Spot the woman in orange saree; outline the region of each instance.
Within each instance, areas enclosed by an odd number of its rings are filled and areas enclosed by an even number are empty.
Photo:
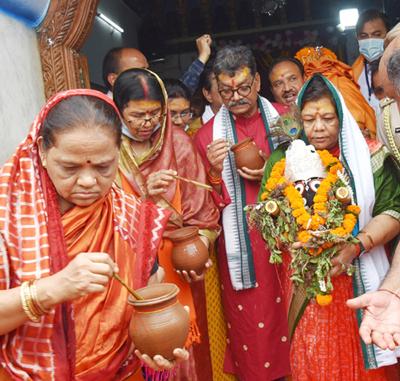
[[[206,172],[201,159],[191,140],[182,128],[172,125],[168,107],[167,96],[163,82],[155,73],[144,69],[130,69],[120,74],[114,85],[113,96],[124,122],[119,171],[117,181],[124,190],[143,198],[150,198],[158,205],[170,210],[172,214],[158,254],[159,261],[166,273],[165,280],[177,284],[181,290],[180,303],[190,306],[191,316],[191,330],[187,344],[200,343],[200,331],[202,344],[193,346],[194,356],[190,356],[189,362],[179,368],[176,379],[196,381],[215,379],[212,367],[218,366],[222,370],[222,355],[217,360],[211,344],[211,355],[208,351],[208,339],[218,338],[218,346],[224,339],[224,324],[219,294],[219,284],[216,266],[211,267],[207,272],[205,284],[201,281],[205,275],[199,276],[194,273],[181,276],[174,271],[171,261],[172,243],[168,238],[168,232],[183,226],[198,226],[200,236],[211,249],[218,234],[219,212],[213,201],[211,193],[206,190],[176,179],[176,175],[203,183],[207,182]],[[210,331],[210,326],[217,327],[214,331]],[[206,313],[212,321],[206,319]],[[209,334],[207,338],[207,322]]]
[[[128,335],[128,326],[133,310],[127,304],[128,292],[112,277],[115,271],[132,288],[145,286],[149,279],[168,212],[149,203],[140,201],[113,186],[118,164],[118,155],[121,136],[119,116],[111,100],[99,92],[88,90],[69,90],[50,99],[35,120],[29,134],[0,172],[0,304],[1,380],[76,380],[80,381],[103,380],[125,380],[138,370],[140,362],[133,352],[134,347]]]

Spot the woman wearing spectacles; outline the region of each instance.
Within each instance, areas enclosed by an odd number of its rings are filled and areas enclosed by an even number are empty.
[[[164,84],[156,74],[146,69],[130,69],[120,74],[115,83],[113,90],[114,100],[125,123],[120,154],[119,173],[116,180],[124,190],[144,198],[149,198],[159,206],[169,209],[172,213],[158,253],[159,262],[166,272],[165,281],[177,284],[180,289],[180,303],[190,306],[191,316],[191,327],[188,344],[199,343],[199,328],[202,336],[202,342],[207,345],[207,330],[202,328],[206,317],[204,293],[195,291],[204,286],[203,282],[197,282],[193,289],[196,294],[195,301],[189,282],[204,280],[204,274],[188,273],[184,271],[180,274],[174,271],[171,261],[172,243],[168,238],[168,232],[183,226],[198,226],[200,236],[207,246],[211,247],[217,236],[219,213],[209,192],[186,182],[182,182],[176,179],[177,175],[204,183],[208,182],[206,172],[201,159],[190,138],[174,121],[182,119],[185,109],[178,111],[170,111]],[[211,380],[214,376],[207,372],[210,355],[197,355],[196,351],[184,368],[178,370],[176,380],[185,379]],[[222,320],[221,306],[212,306],[212,311],[219,311]],[[212,279],[216,294],[219,283],[216,279]],[[216,273],[216,269],[210,269],[207,278]],[[195,315],[203,317],[200,323]],[[210,260],[204,270],[211,266]],[[200,370],[197,375],[196,368]]]
[[[172,124],[177,127],[182,128],[186,133],[189,129],[189,123],[193,115],[191,111],[191,96],[190,92],[186,86],[180,81],[176,79],[166,79],[164,82],[168,97],[168,105],[171,117]]]

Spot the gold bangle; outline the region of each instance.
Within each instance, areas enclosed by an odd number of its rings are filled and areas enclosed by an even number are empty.
[[[24,312],[29,319],[30,320],[34,322],[39,322],[41,317],[37,315],[31,310],[30,306],[32,303],[32,299],[30,293],[30,289],[29,282],[26,281],[21,284],[20,291],[21,304]]]
[[[34,280],[29,282],[33,305],[34,309],[37,313],[37,315],[42,315],[46,314],[50,312],[50,310],[46,310],[40,302],[37,294],[36,280]]]
[[[34,305],[30,288],[30,282],[28,282],[28,284],[25,288],[25,299],[27,303],[27,306],[29,310],[31,315],[37,320],[33,320],[35,321],[40,321],[40,317],[41,315],[36,309]]]
[[[370,234],[363,230],[360,230],[359,234],[364,234],[367,238],[368,239],[371,246],[369,247],[367,251],[370,251],[374,246],[375,248],[374,240],[372,238]]]

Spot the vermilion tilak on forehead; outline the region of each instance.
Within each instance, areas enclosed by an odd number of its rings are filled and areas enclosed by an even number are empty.
[[[231,87],[235,87],[237,83],[241,83],[242,82],[248,77],[250,73],[250,69],[248,67],[244,67],[235,72],[235,73],[234,77],[231,77],[223,73],[220,74],[219,77],[222,81],[226,81],[227,83],[230,79]]]
[[[148,84],[143,77],[139,77],[142,87],[144,94],[144,99],[147,99],[149,95],[149,88]]]

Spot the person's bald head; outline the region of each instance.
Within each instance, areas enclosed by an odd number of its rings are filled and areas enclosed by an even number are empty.
[[[124,48],[120,47],[111,49],[106,55],[103,61],[103,80],[106,86],[110,90],[112,90],[113,85],[118,75],[122,72],[129,69],[136,68],[148,68],[149,66],[148,62],[146,58],[140,50],[133,48]]]
[[[393,54],[396,50],[400,50],[400,36],[392,40],[385,50],[381,59],[379,66],[379,75],[383,85],[384,89],[385,96],[392,98],[397,99],[398,97],[392,82],[390,81],[388,76],[387,69],[388,63]]]

